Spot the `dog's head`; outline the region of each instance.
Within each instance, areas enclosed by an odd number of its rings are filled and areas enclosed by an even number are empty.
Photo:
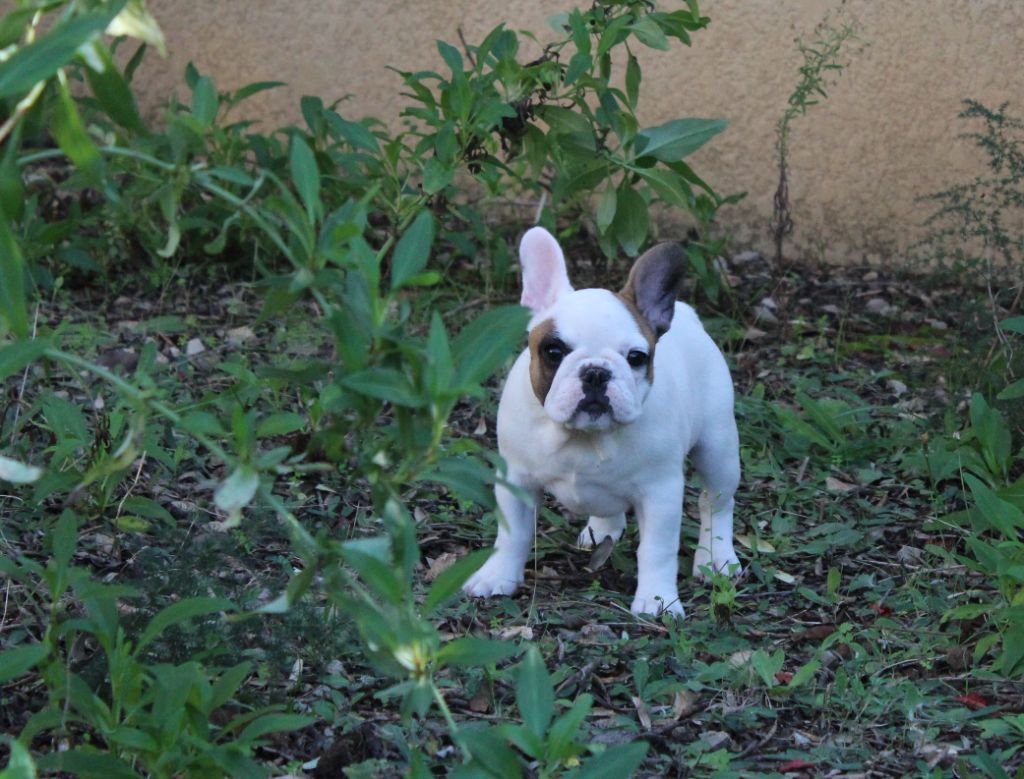
[[[563,252],[554,237],[544,229],[536,226],[525,234],[519,247],[523,278],[522,304],[533,312],[529,327],[530,377],[534,393],[552,420],[569,428],[599,432],[636,421],[654,380],[654,354],[658,339],[670,328],[685,263],[680,245],[667,243],[655,246],[636,261],[625,286],[618,293],[602,289],[574,290],[569,282]]]

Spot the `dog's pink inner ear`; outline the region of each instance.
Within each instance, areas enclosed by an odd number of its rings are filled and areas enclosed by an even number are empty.
[[[552,307],[559,298],[573,290],[568,278],[563,253],[555,238],[543,227],[535,227],[525,233],[520,244],[520,258],[523,276],[523,289],[520,303],[528,308],[536,315]]]

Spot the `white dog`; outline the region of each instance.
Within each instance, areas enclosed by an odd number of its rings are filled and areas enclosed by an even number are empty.
[[[692,571],[699,576],[703,567],[734,574],[740,567],[733,545],[733,507],[740,469],[731,377],[723,357],[690,307],[676,300],[685,265],[683,250],[676,244],[660,244],[638,258],[622,291],[571,288],[559,243],[539,226],[525,233],[520,246],[523,281],[522,304],[532,310],[527,347],[515,362],[502,393],[497,420],[499,450],[508,465],[507,485],[495,488],[500,515],[494,553],[463,587],[471,596],[510,595],[522,581],[535,530],[536,506],[545,490],[571,511],[590,518],[577,543],[585,548],[623,534],[627,509],[635,512],[639,526],[638,583],[631,610],[635,613],[683,615],[676,584],[684,487],[684,460],[689,452],[704,487],[700,502],[701,527]]]

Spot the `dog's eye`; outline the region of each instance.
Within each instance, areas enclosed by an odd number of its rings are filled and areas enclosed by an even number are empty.
[[[568,350],[563,342],[559,341],[552,341],[543,345],[541,349],[542,354],[546,362],[553,366],[557,366],[564,358]]]
[[[641,368],[647,365],[648,361],[648,354],[640,350],[633,349],[627,354],[627,361],[630,366],[635,369]]]

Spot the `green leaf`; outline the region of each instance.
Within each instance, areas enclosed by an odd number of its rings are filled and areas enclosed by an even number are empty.
[[[451,774],[456,779],[478,779],[494,777],[501,779],[522,779],[524,771],[516,754],[497,728],[476,728],[466,728],[463,734],[463,740],[473,759],[470,765],[457,767]]]
[[[537,646],[530,646],[524,658],[518,666],[516,689],[516,699],[524,725],[538,737],[543,738],[554,713],[554,691],[551,679]]]
[[[1009,385],[1005,388],[997,395],[997,399],[1002,401],[1015,400],[1024,397],[1024,378]]]
[[[136,773],[129,765],[109,754],[78,749],[52,752],[38,759],[38,768],[50,771],[62,771],[84,779],[141,779],[140,774]]]
[[[431,397],[437,399],[453,393],[452,382],[454,370],[449,340],[439,314],[435,311],[432,316],[430,330],[427,343],[427,386]]]
[[[346,120],[334,112],[325,112],[325,116],[328,126],[334,133],[336,137],[340,137],[347,141],[353,148],[367,151],[373,154],[378,154],[380,150],[378,139],[373,132],[362,124]]]
[[[171,514],[162,506],[153,499],[141,496],[129,496],[123,501],[122,506],[124,511],[147,518],[160,520],[168,524],[173,524],[174,520]]]
[[[571,59],[564,78],[564,85],[568,86],[572,84],[592,67],[593,61],[591,55],[581,52],[577,52]]]
[[[617,205],[617,195],[616,188],[610,181],[599,199],[596,215],[596,223],[600,232],[604,233],[612,223],[615,216]]]
[[[228,669],[221,674],[213,684],[211,689],[209,706],[211,711],[225,704],[232,699],[246,677],[251,673],[252,663],[248,661],[243,661]]]
[[[964,480],[968,486],[982,516],[988,525],[998,530],[1009,540],[1017,540],[1019,530],[1024,530],[1024,513],[1011,503],[1003,500],[992,490],[972,474],[964,474]]]
[[[222,598],[200,597],[195,597],[182,600],[172,604],[159,611],[149,622],[139,637],[134,649],[136,655],[150,643],[157,638],[168,628],[199,616],[204,616],[221,612],[234,610],[234,604],[229,600]]]
[[[278,81],[261,81],[248,84],[240,88],[233,93],[231,97],[231,102],[236,103],[240,102],[260,92],[284,86],[288,86],[286,82]]]
[[[751,666],[758,675],[765,686],[771,688],[776,686],[777,682],[775,678],[775,674],[782,670],[784,662],[784,653],[781,649],[770,655],[762,650],[757,650],[751,658]]]
[[[627,62],[625,78],[625,82],[627,103],[631,109],[636,109],[639,97],[639,89],[642,77],[641,70],[637,59],[634,55],[630,54]]]
[[[786,686],[787,691],[803,685],[812,680],[821,665],[820,661],[812,659],[797,670]]]
[[[50,78],[62,67],[73,59],[81,46],[104,30],[120,8],[124,5],[123,1],[113,3],[113,8],[105,13],[81,15],[56,25],[32,43],[17,50],[0,68],[0,98],[19,97],[30,90],[36,83]]]
[[[303,715],[282,713],[275,713],[262,716],[250,723],[242,732],[237,740],[244,744],[249,744],[265,735],[296,730],[306,727],[316,721],[315,717]]]
[[[437,41],[437,47],[442,57],[454,75],[462,75],[464,71],[463,59],[458,50],[453,46],[443,41]]]
[[[1000,321],[999,324],[1000,328],[1024,335],[1024,315],[1007,318]]]
[[[216,117],[219,106],[219,99],[213,82],[208,76],[201,76],[196,82],[193,90],[191,110],[193,115],[200,124],[205,128],[210,126]]]
[[[62,150],[77,167],[86,170],[94,168],[100,161],[99,151],[87,132],[78,111],[77,106],[69,91],[66,81],[60,79],[57,88],[57,94],[52,117],[52,128],[54,136]]]
[[[609,748],[602,753],[588,759],[575,776],[575,779],[623,779],[632,775],[643,761],[649,748],[649,743],[641,741],[636,741],[631,743]]]
[[[10,753],[7,767],[0,772],[0,779],[36,779],[38,775],[35,764],[30,753],[20,741],[12,738],[6,741]]]
[[[614,237],[627,255],[632,257],[637,255],[647,236],[649,225],[649,218],[648,207],[642,196],[624,182],[620,187],[617,194],[617,209],[615,217],[610,228],[610,237]]]
[[[424,165],[423,170],[423,189],[424,193],[431,195],[435,194],[451,184],[455,171],[453,167],[448,166],[443,163],[436,157],[430,157]]]
[[[322,206],[320,196],[321,177],[315,157],[311,149],[301,136],[297,134],[292,136],[290,163],[291,175],[297,191],[305,207],[310,222],[315,223],[322,212]]]
[[[141,135],[148,134],[148,130],[138,110],[134,95],[106,48],[101,46],[95,47],[96,54],[103,67],[100,71],[89,67],[85,69],[87,79],[91,89],[100,105],[110,118],[126,129]]]
[[[726,120],[716,120],[691,118],[673,120],[657,126],[641,130],[636,136],[637,156],[651,156],[660,161],[671,162],[681,159],[696,151],[714,136],[722,132],[727,126]]]
[[[631,29],[638,40],[650,47],[659,50],[667,50],[669,47],[669,42],[665,34],[655,20],[648,16],[644,16],[631,25]]]
[[[425,400],[414,388],[404,373],[392,368],[372,367],[346,376],[341,383],[347,388],[364,395],[398,405],[416,408],[424,404]]]
[[[214,493],[214,501],[216,506],[229,515],[229,523],[235,523],[240,516],[241,510],[251,502],[259,486],[259,476],[257,472],[252,466],[243,464],[237,467],[228,478],[219,485]]]
[[[422,473],[418,480],[433,481],[441,483],[453,490],[456,494],[482,506],[491,507],[494,502],[492,488],[493,472],[478,459],[471,456],[454,456],[446,458]]]
[[[493,554],[493,549],[480,549],[460,559],[440,573],[431,585],[422,605],[423,614],[427,614],[435,609],[459,591],[461,587],[483,564]]]
[[[10,649],[0,653],[0,683],[4,683],[22,675],[34,667],[48,655],[48,649],[43,644],[31,644]]]
[[[8,328],[19,338],[26,338],[29,330],[24,285],[24,260],[17,240],[5,213],[0,210],[0,335],[4,335]],[[0,360],[0,371],[4,363]]]
[[[550,761],[564,761],[573,756],[574,741],[582,723],[590,712],[592,705],[592,698],[590,694],[584,693],[576,698],[569,710],[560,715],[551,726],[547,739],[547,756]]]
[[[267,416],[259,422],[256,432],[257,437],[264,438],[285,435],[303,429],[306,424],[306,418],[300,414],[288,412],[283,412]]]
[[[649,185],[662,200],[671,205],[690,210],[694,201],[693,192],[687,181],[674,171],[657,168],[646,168],[638,171],[643,180]]]
[[[492,664],[511,656],[518,651],[517,647],[510,642],[481,638],[473,636],[465,636],[448,641],[439,651],[437,655],[437,662],[443,665],[461,667],[478,667]]]
[[[220,421],[214,414],[204,411],[197,411],[186,415],[182,418],[181,427],[188,432],[194,434],[222,437],[228,435]]]
[[[417,217],[401,237],[396,246],[392,257],[391,278],[391,289],[395,290],[401,288],[408,279],[420,273],[426,266],[433,243],[435,229],[433,215],[424,209]]]
[[[14,342],[0,348],[0,383],[10,376],[21,371],[45,353],[46,349],[50,348],[51,344],[48,340],[40,339],[33,339]]]
[[[500,306],[487,311],[465,326],[452,343],[452,357],[457,373],[457,385],[464,390],[479,384],[497,371],[511,354],[513,349],[522,339],[530,316],[528,310],[520,306]]]

